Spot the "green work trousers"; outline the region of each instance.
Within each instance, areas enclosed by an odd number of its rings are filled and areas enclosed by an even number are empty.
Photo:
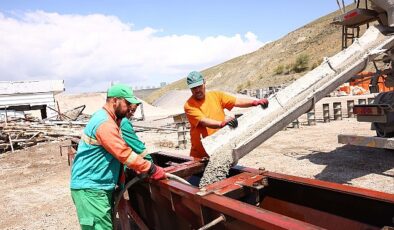
[[[113,228],[112,223],[112,219],[111,215],[113,199],[112,197],[113,191],[109,191],[96,189],[71,189],[71,193],[73,201],[76,207],[78,217],[80,225],[82,230],[110,230]]]

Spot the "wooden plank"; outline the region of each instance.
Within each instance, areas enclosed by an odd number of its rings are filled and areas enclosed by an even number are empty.
[[[75,137],[79,138],[83,127],[79,125],[69,124],[61,126],[54,124],[44,124],[37,122],[9,122],[8,125],[0,124],[1,135],[0,136],[0,152],[6,151],[10,149],[9,146],[13,152],[16,148],[23,148],[35,145],[40,142],[52,141],[56,141],[74,138]],[[15,149],[13,147],[15,144]]]
[[[178,131],[177,129],[169,128],[158,127],[148,126],[134,125],[132,126],[136,128],[151,129],[161,130],[170,131]]]

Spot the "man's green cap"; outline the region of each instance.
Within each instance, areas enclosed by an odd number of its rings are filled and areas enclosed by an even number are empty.
[[[190,89],[201,85],[204,84],[204,79],[201,73],[196,71],[193,71],[189,73],[187,77],[187,84],[189,88]]]
[[[129,102],[133,104],[141,104],[141,101],[140,101],[135,97],[133,92],[131,88],[127,85],[123,84],[115,84],[108,89],[107,93],[107,97],[109,98],[114,97],[119,98],[123,98],[127,100]]]

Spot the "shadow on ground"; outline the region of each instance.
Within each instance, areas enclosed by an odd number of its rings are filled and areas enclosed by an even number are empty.
[[[299,157],[296,159],[301,160],[306,159],[313,163],[321,165],[326,165],[325,169],[320,173],[314,176],[316,179],[334,182],[344,184],[348,184],[353,179],[361,177],[370,174],[375,174],[392,177],[394,181],[394,172],[386,172],[389,170],[394,169],[394,150],[389,150],[347,145],[346,145],[329,152],[324,152],[314,151],[310,154]]]

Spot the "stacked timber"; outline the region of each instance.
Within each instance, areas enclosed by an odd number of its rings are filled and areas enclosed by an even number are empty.
[[[70,123],[66,124],[44,123],[36,122],[16,121],[18,122],[11,121],[13,122],[0,123],[0,153],[8,151],[14,151],[15,149],[19,149],[24,148],[35,145],[41,142],[56,141],[60,141],[69,139],[79,137],[85,124],[76,124]]]

